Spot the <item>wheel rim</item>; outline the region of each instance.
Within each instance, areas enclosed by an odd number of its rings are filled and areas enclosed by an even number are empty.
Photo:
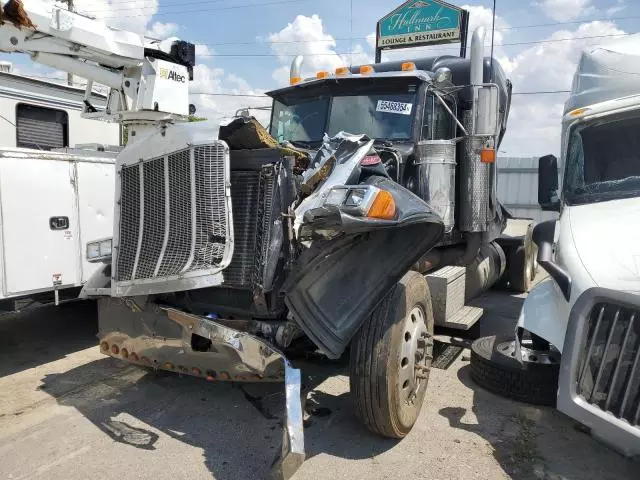
[[[551,365],[560,363],[560,353],[553,348],[548,350],[537,350],[532,348],[532,341],[527,339],[522,340],[520,348],[522,361],[525,363],[530,363]],[[515,358],[516,346],[515,341],[511,341],[500,343],[497,347],[497,351],[506,356],[509,357]]]
[[[399,359],[399,380],[400,398],[408,404],[412,404],[427,384],[432,356],[433,342],[425,321],[426,317],[422,306],[415,306],[406,317],[403,328],[402,346]]]

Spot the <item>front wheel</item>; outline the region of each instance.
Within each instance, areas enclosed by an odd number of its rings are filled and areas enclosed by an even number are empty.
[[[417,272],[409,272],[391,289],[356,334],[352,343],[350,363],[350,386],[357,416],[371,431],[385,437],[402,438],[407,435],[417,420],[427,388],[433,352],[433,333],[434,323],[429,289],[425,278]]]

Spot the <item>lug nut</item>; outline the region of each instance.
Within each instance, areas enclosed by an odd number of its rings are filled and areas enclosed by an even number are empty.
[[[123,358],[127,359],[129,355],[128,352],[129,351],[125,348],[122,348],[120,353]]]

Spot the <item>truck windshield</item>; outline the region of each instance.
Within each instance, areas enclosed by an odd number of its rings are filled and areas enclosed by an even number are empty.
[[[637,113],[633,116],[626,115],[607,119],[576,127],[571,134],[568,148],[565,187],[566,200],[571,204],[581,204],[629,197],[640,196],[640,117]]]
[[[276,100],[274,106],[270,133],[281,142],[285,141],[309,143],[320,142],[325,132],[332,136],[342,131],[357,134],[365,134],[374,139],[397,140],[406,140],[411,138],[415,108],[416,93],[384,93],[386,94],[343,95],[328,97],[321,97],[288,105]]]

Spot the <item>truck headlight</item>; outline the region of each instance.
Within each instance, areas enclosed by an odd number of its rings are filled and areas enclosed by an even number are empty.
[[[395,202],[391,193],[374,186],[339,186],[333,188],[328,194],[324,205],[338,207],[343,211],[351,215],[379,219],[390,220],[395,218],[396,210]]]
[[[87,243],[86,250],[86,257],[88,262],[95,263],[107,263],[111,261],[112,245],[112,240],[110,237],[109,239],[105,239]]]

